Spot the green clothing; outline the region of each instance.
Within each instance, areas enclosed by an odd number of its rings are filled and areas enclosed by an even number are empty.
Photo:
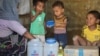
[[[35,20],[32,22],[31,21],[30,33],[33,34],[40,35],[44,35],[45,33],[44,25],[45,13],[43,11],[41,14],[37,16]],[[36,14],[34,10],[32,12],[33,16]]]

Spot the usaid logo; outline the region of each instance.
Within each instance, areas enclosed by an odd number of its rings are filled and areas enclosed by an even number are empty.
[[[55,56],[52,51],[51,51],[48,56]]]
[[[35,50],[31,56],[39,56],[39,55]]]

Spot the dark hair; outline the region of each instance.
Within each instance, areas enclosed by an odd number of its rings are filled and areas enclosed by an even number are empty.
[[[64,5],[62,1],[58,1],[54,2],[54,4],[52,5],[52,9],[53,8],[57,6],[61,6],[60,7],[64,8]]]
[[[46,0],[33,0],[33,6],[36,6],[38,2],[41,2],[45,4]]]
[[[94,10],[91,11],[87,13],[89,14],[93,14],[96,19],[100,19],[100,13],[98,11]]]

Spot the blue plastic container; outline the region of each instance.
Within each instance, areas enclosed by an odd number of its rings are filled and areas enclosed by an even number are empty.
[[[46,26],[49,27],[53,27],[54,25],[55,24],[53,20],[50,20],[46,22]]]

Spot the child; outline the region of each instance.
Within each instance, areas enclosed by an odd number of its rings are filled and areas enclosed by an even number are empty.
[[[78,45],[87,46],[98,46],[100,42],[99,43],[100,39],[100,25],[98,25],[98,24],[100,20],[100,13],[97,11],[93,10],[93,11],[88,12],[86,21],[86,25],[83,27],[82,32],[82,36],[78,36],[78,35],[73,38],[74,45],[80,46]]]
[[[43,12],[44,8],[45,2],[44,0],[36,0],[35,3],[34,5],[33,3],[34,9],[32,11],[31,23],[30,30],[31,34],[35,34],[33,35],[38,38],[43,42],[45,41],[45,32],[44,25],[45,13]]]
[[[54,28],[54,35],[56,36],[54,36],[57,41],[62,43],[63,44],[63,48],[66,46],[67,42],[66,30],[67,20],[66,16],[64,14],[64,5],[62,1],[56,1],[52,6],[54,14],[54,19],[55,23]]]

